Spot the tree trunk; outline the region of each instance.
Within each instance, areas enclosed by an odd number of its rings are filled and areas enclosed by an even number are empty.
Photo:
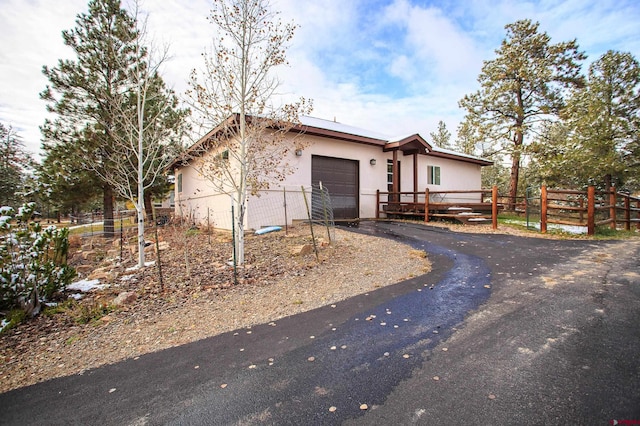
[[[515,210],[517,193],[518,189],[519,176],[520,160],[520,154],[517,150],[512,156],[512,164],[510,173],[509,194],[508,206],[508,210],[513,211]]]
[[[605,190],[609,190],[612,186],[612,176],[611,174],[607,174],[604,176]]]
[[[153,210],[152,199],[153,197],[150,191],[148,191],[148,190],[144,192],[144,207],[146,215],[146,217],[150,220],[152,220],[153,216]]]
[[[103,188],[103,222],[104,236],[110,238],[114,236],[114,219],[113,212],[114,208],[113,203],[113,188],[109,184],[105,184]]]

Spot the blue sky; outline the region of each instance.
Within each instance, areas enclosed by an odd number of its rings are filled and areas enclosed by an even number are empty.
[[[443,1],[407,0],[271,0],[273,8],[280,11],[283,21],[292,20],[300,26],[288,51],[289,67],[277,70],[285,98],[307,97],[314,100],[314,116],[332,120],[394,136],[418,132],[428,139],[429,132],[435,131],[439,120],[444,120],[452,134],[465,113],[457,105],[461,97],[478,89],[477,78],[484,60],[492,59],[505,35],[504,26],[519,19],[532,19],[557,42],[576,39],[589,58],[583,67],[610,49],[629,52],[640,59],[640,4],[637,0],[619,1],[602,0],[534,1],[509,0]],[[30,151],[38,152],[40,144],[39,127],[46,116],[45,105],[37,95],[48,83],[41,73],[42,65],[54,66],[58,59],[72,57],[71,53],[63,44],[60,31],[74,27],[76,14],[86,12],[87,0],[0,0],[0,111],[0,121],[11,125],[18,131]],[[179,93],[184,92],[189,71],[202,66],[201,55],[214,35],[213,26],[205,20],[211,6],[208,0],[144,0],[141,7],[149,13],[149,31],[158,43],[169,43],[173,59],[164,67],[164,79]]]

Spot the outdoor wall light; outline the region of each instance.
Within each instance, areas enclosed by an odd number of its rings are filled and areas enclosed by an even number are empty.
[[[376,165],[376,159],[371,159],[370,162],[371,165]]]
[[[302,156],[302,149],[296,149],[295,151],[295,155],[298,157]]]

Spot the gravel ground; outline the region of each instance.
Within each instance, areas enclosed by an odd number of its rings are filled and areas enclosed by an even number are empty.
[[[54,313],[46,313],[0,335],[0,392],[67,375],[82,374],[85,370],[237,329],[264,323],[329,304],[428,272],[431,266],[425,255],[397,242],[351,233],[337,228],[333,244],[320,240],[322,246],[319,262],[314,255],[294,256],[290,250],[311,242],[307,227],[302,226],[288,232],[286,237],[283,232],[248,237],[246,244],[247,266],[239,276],[238,286],[233,284],[233,272],[227,265],[231,244],[229,234],[196,232],[174,227],[166,227],[158,239],[168,244],[169,248],[161,252],[164,286],[160,287],[156,268],[149,267],[142,270],[126,271],[124,267],[133,264],[133,255],[126,264],[113,267],[108,255],[114,252],[112,245],[95,239],[88,247],[79,248],[70,262],[87,270],[107,266],[107,277],[100,281],[110,283],[109,287],[91,293],[78,303],[64,305]],[[124,291],[135,293],[137,300],[114,309],[111,301]]]

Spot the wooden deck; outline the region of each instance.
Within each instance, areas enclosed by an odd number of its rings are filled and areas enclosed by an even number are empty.
[[[440,191],[434,194],[427,191],[423,193],[377,193],[377,199],[378,207],[376,213],[378,219],[382,214],[387,218],[393,219],[404,218],[418,218],[427,222],[433,219],[450,219],[458,221],[464,224],[483,224],[490,223],[497,228],[497,212],[504,207],[497,204],[497,191],[475,190],[477,191],[452,191],[448,192]],[[491,202],[459,202],[454,200],[447,202],[447,195],[451,199],[455,197],[463,197],[482,199],[487,192],[492,194]],[[395,201],[403,198],[421,199],[428,201]],[[435,197],[438,201],[430,201],[430,195]]]
[[[434,219],[438,218],[447,219],[454,219],[462,223],[469,224],[478,224],[491,222],[492,217],[491,212],[493,206],[489,203],[443,203],[429,203],[429,217]],[[392,202],[387,204],[383,204],[383,211],[388,218],[413,217],[418,217],[424,220],[425,212],[425,203],[401,202]],[[502,209],[501,205],[498,209]]]

